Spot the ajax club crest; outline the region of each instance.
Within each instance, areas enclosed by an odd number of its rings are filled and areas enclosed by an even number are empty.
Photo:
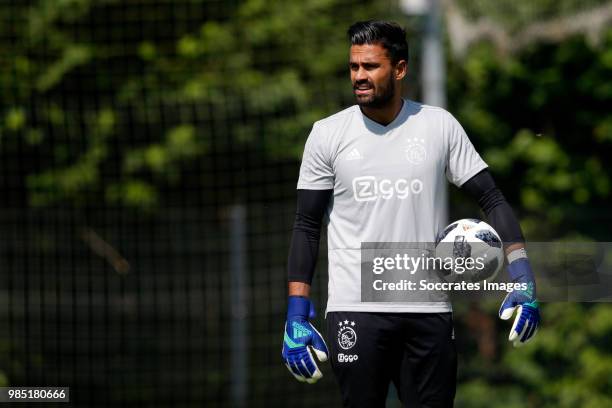
[[[414,137],[416,138],[408,138],[407,143],[405,150],[405,156],[408,161],[413,164],[416,165],[422,164],[426,159],[427,154],[425,147],[425,140],[420,138]]]
[[[339,327],[337,335],[338,344],[342,349],[347,350],[351,349],[356,343],[357,339],[357,335],[354,329],[355,323],[356,322],[352,321],[345,320],[338,323]]]

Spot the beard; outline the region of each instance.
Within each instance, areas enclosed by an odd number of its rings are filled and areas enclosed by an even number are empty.
[[[395,95],[395,89],[393,76],[389,75],[388,79],[383,84],[378,87],[374,87],[373,83],[367,82],[368,85],[374,90],[372,94],[360,96],[361,95],[355,95],[357,104],[362,107],[373,108],[381,108],[388,105]],[[366,81],[353,84],[353,88],[354,90],[366,84]]]

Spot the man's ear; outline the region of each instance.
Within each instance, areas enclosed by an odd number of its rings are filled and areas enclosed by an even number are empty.
[[[405,60],[401,60],[399,61],[398,61],[394,68],[395,72],[395,79],[397,80],[401,80],[406,76],[407,72],[407,61]]]

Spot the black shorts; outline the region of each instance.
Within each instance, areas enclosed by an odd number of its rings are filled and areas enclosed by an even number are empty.
[[[360,407],[375,408],[384,407],[390,382],[394,382],[403,407],[452,407],[456,388],[457,360],[453,328],[452,313],[380,313],[358,312],[330,312],[327,316],[327,343],[330,349],[330,359],[334,373],[340,385],[344,407]]]

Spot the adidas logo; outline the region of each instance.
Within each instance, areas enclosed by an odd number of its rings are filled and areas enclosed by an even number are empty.
[[[345,158],[345,160],[358,160],[363,158],[359,151],[358,152],[357,148],[353,148],[348,154]]]
[[[297,322],[293,322],[292,326],[293,330],[293,338],[296,339],[303,337],[307,337],[307,336],[311,335],[311,331]]]

